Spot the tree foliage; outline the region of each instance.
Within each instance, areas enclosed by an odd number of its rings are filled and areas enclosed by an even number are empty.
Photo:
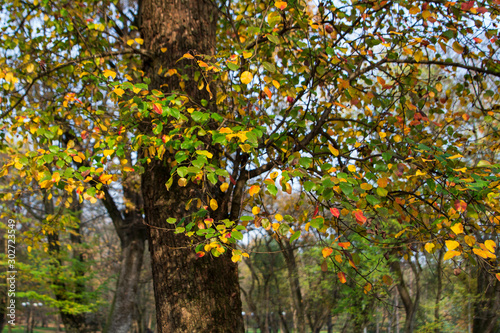
[[[172,175],[163,186],[172,191],[185,187],[192,189],[191,199],[185,202],[185,218],[171,217],[166,222],[175,226],[175,233],[188,235],[198,258],[230,252],[234,262],[248,255],[236,245],[248,228],[270,229],[278,238],[293,242],[310,233],[321,235],[323,254],[342,283],[347,281],[349,269],[358,270],[352,245],[359,237],[395,257],[410,259],[415,252],[432,252],[447,247],[443,258],[459,265],[464,261],[483,266],[500,279],[496,257],[499,217],[498,110],[500,68],[498,62],[498,1],[327,1],[318,3],[293,0],[270,2],[213,2],[217,13],[217,41],[212,50],[186,50],[169,69],[155,60],[172,51],[158,43],[145,50],[133,4],[119,1],[61,1],[3,2],[2,33],[3,46],[0,67],[3,152],[10,157],[0,170],[0,176],[10,177],[11,189],[1,197],[10,201],[35,192],[52,191],[61,199],[61,207],[70,205],[75,191],[79,200],[94,202],[105,197],[104,189],[125,173],[141,173],[154,160],[169,166]],[[296,216],[274,210],[268,199],[298,193],[302,199]],[[155,77],[147,77],[141,69],[154,68]],[[247,204],[253,214],[239,214]],[[49,221],[37,228],[47,231]]]

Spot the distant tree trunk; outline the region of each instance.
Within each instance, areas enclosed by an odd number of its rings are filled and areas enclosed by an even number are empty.
[[[441,330],[440,318],[439,314],[440,308],[440,303],[442,295],[442,258],[443,260],[444,251],[441,249],[438,254],[436,271],[437,279],[437,288],[435,304],[434,319],[435,327],[435,333],[439,333]]]
[[[282,250],[282,253],[285,259],[286,264],[287,268],[287,272],[293,304],[294,311],[293,312],[294,328],[294,332],[302,333],[306,333],[306,326],[304,306],[300,284],[299,279],[299,274],[296,260],[293,248],[292,247],[289,242],[282,242],[280,239],[278,242]],[[315,330],[311,328],[313,331]]]
[[[415,275],[415,282],[416,288],[414,298],[413,300],[411,296],[410,292],[407,286],[401,270],[401,263],[398,261],[394,261],[390,263],[390,265],[392,270],[397,274],[398,280],[397,289],[403,303],[405,310],[406,316],[405,320],[404,333],[412,333],[414,328],[414,320],[417,309],[418,302],[420,297],[419,278],[419,274],[416,268],[412,266],[412,269]],[[399,326],[399,319],[397,323]]]
[[[186,203],[195,196],[207,198],[202,195],[205,189],[212,198],[221,198],[218,188],[202,187],[192,183],[185,187],[178,186],[176,178],[168,191],[165,186],[170,177],[174,153],[167,151],[161,160],[151,159],[150,163],[144,165],[145,170],[142,176],[142,189],[146,219],[149,229],[151,259],[156,306],[157,328],[158,333],[193,332],[228,332],[239,333],[244,331],[237,267],[231,260],[231,256],[227,253],[215,259],[210,255],[197,259],[192,247],[193,239],[173,232],[174,226],[166,223],[166,218],[173,217],[179,220],[190,213],[185,208]],[[182,69],[183,65],[193,65],[186,60],[178,61],[185,53],[215,54],[217,9],[211,1],[197,0],[188,1],[172,0],[141,0],[139,7],[139,25],[145,49],[152,57],[144,59],[143,69],[146,77],[151,79],[150,88],[171,92],[175,90],[182,90],[189,96],[194,106],[199,105],[202,99],[211,100],[208,92],[199,90],[193,78],[197,68],[193,66]],[[165,77],[157,74],[160,67],[165,69],[176,68],[180,75],[185,75],[188,79],[182,89],[178,76]],[[228,217],[227,206],[220,203],[219,209],[210,213],[212,218],[217,221]],[[151,124],[144,122],[142,133],[151,134]],[[214,152],[213,164],[219,153]],[[166,48],[167,52],[161,52],[160,48]],[[164,130],[171,125],[165,123]],[[212,93],[216,95],[214,86]]]
[[[142,264],[144,253],[145,240],[143,236],[135,237],[127,240],[122,249],[122,261],[120,273],[114,298],[111,318],[108,332],[113,333],[129,333],[132,322],[133,316],[138,296],[137,292],[139,280],[141,273]]]
[[[477,287],[476,294],[478,297],[474,305],[473,333],[489,333],[498,332],[499,327],[500,309],[500,283],[493,274],[482,267],[477,267]]]
[[[145,244],[147,236],[145,225],[143,222],[142,211],[143,206],[142,197],[139,189],[140,185],[138,177],[129,174],[122,182],[123,192],[123,197],[129,207],[123,212],[119,210],[108,190],[104,189],[105,195],[105,199],[102,201],[112,220],[116,231],[120,239],[121,245],[121,261],[120,272],[107,326],[106,332],[113,333],[128,333],[131,328],[134,314],[138,300],[138,288],[142,270]]]

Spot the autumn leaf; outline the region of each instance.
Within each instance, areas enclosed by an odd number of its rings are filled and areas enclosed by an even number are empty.
[[[254,206],[252,209],[252,214],[257,215],[259,214],[260,210],[261,209],[257,206]]]
[[[337,275],[341,283],[344,283],[342,284],[346,283],[346,277],[345,273],[341,272],[338,272]]]
[[[447,247],[449,250],[453,250],[458,247],[460,246],[459,242],[452,240],[446,240],[445,242]]]
[[[210,202],[210,208],[214,211],[218,209],[218,204],[216,200],[215,199],[211,199]]]
[[[260,189],[260,186],[256,185],[254,185],[250,187],[249,192],[250,196],[254,196],[255,194],[259,193]]]
[[[486,240],[484,243],[484,245],[491,253],[495,253],[495,251],[496,245],[494,241],[490,240]]]
[[[432,251],[435,246],[435,244],[431,243],[426,243],[424,247],[425,247],[425,249],[428,253],[432,253]]]
[[[240,79],[243,84],[247,84],[251,82],[253,78],[253,76],[250,72],[246,71],[245,71],[241,74]]]
[[[464,235],[464,240],[466,243],[468,245],[472,247],[474,245],[476,241],[474,236],[466,235],[465,237]]]
[[[461,223],[457,223],[455,224],[451,227],[451,230],[457,235],[462,234],[460,233],[464,233],[464,229],[462,224]]]
[[[228,183],[224,183],[220,185],[220,189],[222,192],[226,192],[229,186],[229,184]]]
[[[457,200],[454,205],[457,212],[465,212],[467,207],[467,203],[462,200]]]
[[[351,243],[349,242],[339,242],[338,245],[343,248],[346,249],[350,247]]]
[[[330,212],[333,213],[331,214],[337,218],[339,218],[340,214],[339,210],[336,208],[330,208]]]
[[[366,223],[367,219],[363,214],[364,213],[360,210],[356,210],[354,213],[354,215],[358,224],[362,225],[362,224]]]
[[[283,1],[277,1],[276,0],[275,5],[278,9],[283,10],[287,7],[287,3]]]
[[[324,258],[325,258],[329,256],[330,256],[333,251],[333,249],[329,247],[325,247],[324,249],[323,247],[322,254]]]
[[[448,251],[444,254],[443,260],[447,260],[452,258],[461,254],[461,252],[457,251],[450,251],[452,250]]]

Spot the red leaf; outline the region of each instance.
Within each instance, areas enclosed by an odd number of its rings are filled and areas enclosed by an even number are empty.
[[[153,104],[153,108],[154,112],[161,115],[163,112],[156,104]]]
[[[230,182],[234,185],[236,185],[236,182],[232,176],[230,174],[229,179],[230,177]]]
[[[475,1],[472,0],[472,1],[465,2],[461,4],[461,9],[465,11],[469,11],[472,7],[473,8]]]
[[[358,224],[363,225],[365,222],[366,224],[367,218],[362,214],[364,213],[360,210],[356,210],[354,214],[357,222]]]
[[[201,251],[199,252],[197,252],[196,255],[197,258],[201,258],[201,257],[205,256],[205,252]]]
[[[467,203],[462,200],[456,200],[454,206],[455,206],[455,210],[459,212],[465,212],[467,207]]]
[[[483,40],[477,37],[474,37],[473,40],[477,43],[481,43],[482,41]]]
[[[87,139],[89,134],[88,133],[87,131],[82,131],[81,133],[81,137],[83,140]]]
[[[330,208],[330,212],[333,213],[331,214],[337,218],[339,218],[340,214],[339,210],[336,208]]]
[[[341,283],[346,283],[346,278],[345,273],[341,272],[340,272],[337,274],[339,279]]]
[[[477,13],[483,14],[487,12],[487,9],[484,7],[480,7],[476,9]]]
[[[313,216],[317,216],[319,208],[317,203],[316,205],[315,208],[313,215]]]

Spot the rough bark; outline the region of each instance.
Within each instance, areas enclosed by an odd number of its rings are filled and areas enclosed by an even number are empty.
[[[154,160],[144,165],[145,170],[142,176],[142,189],[146,221],[149,226],[149,235],[158,332],[225,332],[238,333],[244,331],[237,267],[230,259],[229,253],[213,259],[210,255],[197,259],[192,248],[193,239],[172,232],[175,226],[166,223],[166,219],[172,217],[180,219],[190,214],[184,208],[189,199],[203,196],[201,186],[191,184],[185,187],[178,187],[176,178],[168,191],[165,186],[170,177],[171,167],[170,162],[174,160],[174,154],[166,152],[162,160]],[[178,0],[143,0],[140,4],[140,31],[144,41],[144,47],[152,57],[144,61],[143,69],[146,76],[151,79],[150,88],[170,92],[180,89],[178,76],[165,77],[157,74],[159,67],[166,69],[175,68],[191,80],[185,83],[184,91],[190,98],[191,103],[198,105],[202,99],[210,100],[208,93],[199,91],[193,79],[196,68],[183,65],[193,65],[186,60],[177,61],[186,53],[214,54],[215,42],[217,11],[212,2],[199,0],[190,1]],[[210,213],[214,219],[227,217],[227,205],[220,205],[219,211]],[[214,189],[206,188],[211,197],[220,198]],[[151,129],[146,125],[140,130],[149,134]],[[167,52],[161,52],[160,48],[167,48]]]

